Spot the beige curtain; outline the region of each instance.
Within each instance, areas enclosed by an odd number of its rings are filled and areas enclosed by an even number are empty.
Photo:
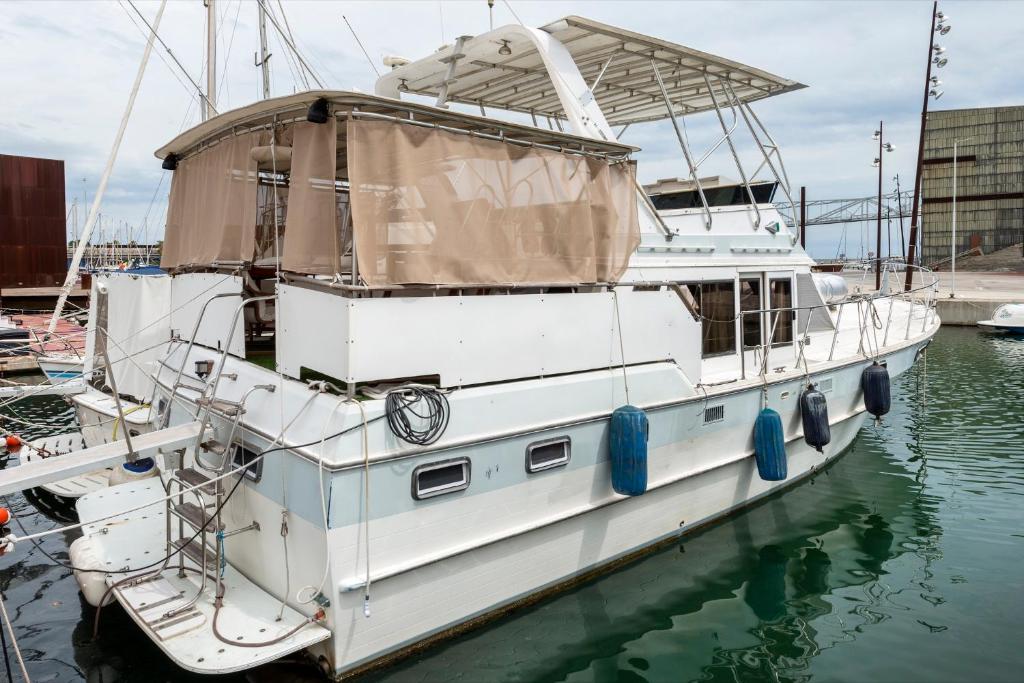
[[[332,275],[341,271],[340,260],[345,247],[338,229],[337,208],[335,188],[337,134],[335,120],[332,116],[325,124],[302,122],[294,124],[288,202],[282,250],[282,268],[295,272]]]
[[[351,204],[359,273],[369,286],[400,284],[567,284],[618,280],[639,241],[635,194],[623,190],[634,185],[631,164],[610,165],[602,161],[396,122],[349,120],[347,130]]]
[[[197,154],[180,162],[172,177],[165,235],[161,258],[161,267],[169,269],[189,265],[208,265],[216,262],[252,260],[255,240],[257,177],[256,161],[251,158],[250,149],[260,144],[261,134],[255,132],[235,136],[221,141]]]

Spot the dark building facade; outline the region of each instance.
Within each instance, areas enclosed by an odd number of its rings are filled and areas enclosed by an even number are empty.
[[[1024,242],[1024,106],[930,111],[926,128],[922,189],[922,264],[934,264],[951,258],[953,191],[953,146],[957,140],[957,222],[956,251],[958,255],[978,246],[985,253]]]
[[[0,154],[0,288],[59,286],[63,283],[67,269],[67,254],[64,161]]]

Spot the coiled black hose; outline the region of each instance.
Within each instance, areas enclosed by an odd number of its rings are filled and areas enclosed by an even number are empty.
[[[387,393],[385,406],[386,417],[391,431],[402,440],[415,445],[428,445],[437,441],[445,431],[449,420],[450,408],[446,396],[436,389],[428,387],[407,387]]]

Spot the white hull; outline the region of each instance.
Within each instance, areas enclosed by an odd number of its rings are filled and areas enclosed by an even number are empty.
[[[84,370],[84,359],[77,357],[51,356],[43,356],[36,358],[40,369],[53,384],[81,378]]]
[[[371,514],[368,526],[362,514],[364,478],[360,461],[323,473],[329,494],[328,533],[325,538],[315,495],[317,468],[301,456],[266,460],[259,481],[245,484],[243,497],[230,500],[224,511],[229,528],[259,522],[260,530],[224,544],[229,567],[242,573],[252,594],[228,596],[252,604],[273,604],[286,594],[290,607],[311,616],[317,605],[297,603],[296,587],[319,584],[326,548],[331,568],[323,592],[332,601],[323,624],[333,635],[321,641],[311,625],[309,652],[338,676],[387,660],[426,641],[450,635],[466,625],[591,574],[662,541],[683,535],[807,477],[840,455],[854,439],[865,417],[859,381],[868,358],[832,363],[812,374],[811,381],[826,380],[833,439],[821,455],[803,442],[797,400],[806,377],[790,371],[769,382],[769,404],[783,415],[789,475],[782,483],[759,479],[752,453],[752,425],[762,400],[759,380],[728,385],[685,400],[660,401],[665,377],[648,370],[658,382],[645,383],[642,369],[630,380],[652,422],[647,493],[634,499],[612,493],[606,443],[608,414],[587,412],[588,394],[603,396],[599,403],[620,403],[621,374],[605,372],[602,385],[574,387],[578,401],[551,401],[561,379],[525,383],[533,390],[511,400],[521,405],[562,405],[562,413],[541,424],[524,425],[502,437],[469,439],[456,446],[375,457],[370,467]],[[411,504],[408,477],[417,465],[464,455],[473,461],[473,491]],[[564,433],[573,439],[572,466],[529,476],[523,471],[524,444]],[[199,654],[185,638],[160,641],[161,648],[185,669],[210,673],[224,671],[224,663]],[[894,378],[909,368],[936,328],[936,324],[925,333],[882,354]],[[142,555],[125,557],[124,544],[106,548],[107,537],[96,535],[98,548],[130,566],[140,566],[161,547],[160,539]],[[293,556],[302,553],[302,563],[291,563],[286,577],[280,529],[282,507],[288,507],[288,546]],[[465,391],[469,405],[494,404],[483,389]],[[723,404],[725,419],[705,425],[705,407]],[[273,404],[252,408],[252,421],[272,420]],[[292,642],[265,654],[269,660],[295,648]],[[263,373],[249,364],[234,362],[231,371]],[[264,608],[249,614],[254,623],[273,618]],[[148,523],[162,528],[163,512],[158,505]],[[367,526],[371,540],[369,568],[364,550]],[[366,572],[372,580],[368,605],[364,600]],[[115,590],[116,599],[128,605],[133,596]],[[258,431],[250,429],[247,439],[259,448]],[[289,496],[282,501],[281,482],[286,480]],[[352,444],[342,440],[343,449],[352,454]]]
[[[362,580],[365,570],[357,526],[331,531],[332,556],[338,557],[343,591],[334,615],[336,632],[332,645],[336,673],[343,674],[440,633],[447,637],[456,627],[567,583],[667,539],[681,536],[807,477],[839,456],[854,440],[866,416],[858,392],[862,362],[847,369],[845,380],[830,372],[836,384],[852,385],[848,394],[829,393],[833,439],[822,455],[807,445],[792,424],[800,419],[794,411],[782,412],[787,429],[788,480],[768,483],[759,479],[747,435],[731,430],[666,445],[650,453],[649,492],[633,499],[612,494],[607,461],[573,473],[565,472],[559,487],[533,495],[523,487],[513,487],[506,493],[484,495],[461,515],[459,510],[448,509],[450,515],[504,525],[492,531],[492,543],[480,536],[477,546],[431,561],[426,546],[443,542],[453,532],[439,524],[432,529],[423,518],[405,520],[409,529],[394,528],[387,520],[379,523],[387,528],[376,532],[371,522],[371,618],[364,617]],[[517,526],[512,520],[528,518],[534,502],[573,498],[575,493],[580,504],[577,510],[566,509],[557,517]],[[888,358],[893,376],[910,366],[920,345],[913,345]],[[734,397],[725,410],[745,402],[756,407],[760,391],[754,388]],[[692,404],[668,410],[666,418],[678,421],[693,420]],[[391,553],[387,535],[394,535],[397,546]],[[520,458],[520,448],[513,445],[508,456]],[[508,511],[503,521],[492,510]],[[652,430],[659,420],[657,414],[651,414]],[[410,535],[420,539],[420,549]]]

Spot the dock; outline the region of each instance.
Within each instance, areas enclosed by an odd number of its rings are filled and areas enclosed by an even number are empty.
[[[32,341],[29,347],[30,352],[23,355],[0,355],[0,375],[34,372],[38,370],[36,354],[61,353],[72,353],[84,356],[86,345],[86,328],[69,320],[63,319],[59,320],[55,330],[55,336],[47,341],[46,336],[51,315],[44,313],[9,314],[9,319],[20,327],[28,330],[28,335]]]
[[[949,272],[936,272],[939,284],[936,302],[937,310],[943,325],[956,326],[976,326],[978,321],[991,319],[994,312],[1001,305],[1011,303],[1024,303],[1024,272],[957,272],[955,276],[955,291],[953,287],[953,275]],[[868,272],[867,276],[847,272],[843,273],[852,291],[874,291],[874,274]],[[920,282],[915,279],[915,286],[920,286]]]

